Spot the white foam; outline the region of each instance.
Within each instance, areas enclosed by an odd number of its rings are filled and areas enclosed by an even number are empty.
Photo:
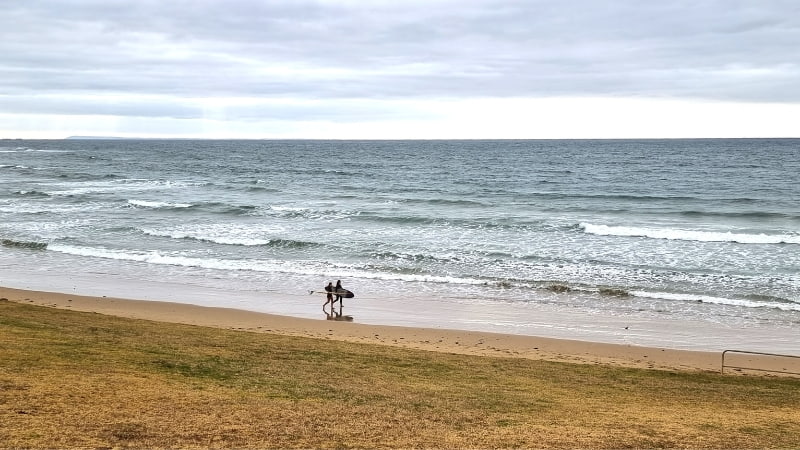
[[[337,277],[360,278],[395,281],[456,284],[467,285],[484,285],[485,281],[477,279],[452,277],[448,276],[432,276],[420,274],[404,274],[378,273],[342,265],[311,261],[251,260],[231,260],[208,258],[201,258],[178,255],[166,255],[156,251],[144,251],[120,250],[53,244],[48,247],[49,250],[79,256],[139,262],[145,263],[230,271],[274,272],[294,274]]]
[[[684,294],[657,292],[638,291],[630,291],[632,295],[639,297],[669,300],[693,302],[697,302],[753,308],[773,308],[788,311],[800,311],[800,304],[787,302],[763,301],[757,301],[709,296],[692,294]]]
[[[165,255],[157,251],[143,251],[121,250],[73,246],[57,244],[49,246],[49,250],[73,255],[109,259],[142,262],[154,264],[226,270],[240,270],[271,271],[275,267],[267,267],[267,261],[240,260],[224,260],[197,258],[178,255]]]
[[[270,208],[271,210],[280,211],[298,212],[311,211],[311,208],[301,207],[280,206],[278,205],[271,205]]]
[[[372,272],[360,269],[344,266],[338,266],[334,265],[332,269],[328,269],[321,274],[328,276],[333,276],[351,278],[359,278],[388,281],[452,284],[459,285],[485,285],[485,280],[447,276],[437,276],[421,274],[406,274],[382,272]]]
[[[800,235],[794,234],[777,234],[771,235],[762,233],[756,234],[677,229],[598,225],[587,223],[581,223],[580,226],[586,233],[604,236],[616,236],[645,237],[655,239],[680,240],[706,242],[730,242],[746,244],[800,244]]]
[[[99,203],[84,203],[80,205],[72,205],[66,204],[60,205],[32,203],[14,202],[6,202],[0,206],[0,212],[18,214],[26,213],[30,214],[43,213],[71,213],[75,212],[79,213],[100,210],[107,207]]]
[[[345,218],[360,214],[356,212],[343,209],[329,209],[327,210],[310,207],[299,207],[280,205],[270,205],[268,208],[259,210],[259,214],[271,215],[270,211],[292,215],[296,215],[304,217],[308,219],[321,219],[332,220]]]
[[[159,201],[132,200],[128,200],[128,203],[134,206],[150,208],[188,208],[192,206],[191,204],[183,203],[157,202]]]
[[[228,245],[256,246],[269,244],[272,241],[269,239],[227,235],[216,234],[207,230],[170,230],[142,229],[143,234],[160,237],[166,237],[174,239],[192,239],[209,242]]]
[[[190,185],[182,182],[139,179],[127,179],[123,180],[117,180],[93,182],[77,182],[55,183],[51,185],[56,186],[63,186],[65,189],[46,192],[52,195],[80,195],[94,193],[107,193],[131,191],[138,191],[153,190],[177,187],[186,187]]]
[[[250,224],[195,224],[169,228],[146,228],[140,230],[145,234],[160,237],[166,237],[174,239],[192,239],[209,242],[228,245],[257,246],[270,244],[274,240],[274,236],[283,232],[284,228],[268,225],[262,225],[254,226]]]

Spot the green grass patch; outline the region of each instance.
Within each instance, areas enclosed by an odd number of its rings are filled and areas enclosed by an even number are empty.
[[[239,448],[346,447],[794,447],[800,440],[800,379],[733,376],[712,373],[660,371],[506,358],[465,356],[372,345],[236,331],[119,318],[0,301],[0,447],[235,447]]]

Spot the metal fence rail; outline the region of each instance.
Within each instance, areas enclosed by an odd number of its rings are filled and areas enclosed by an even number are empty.
[[[740,369],[776,373],[800,375],[800,372],[776,370],[753,367],[749,367],[726,365],[725,358],[727,353],[749,354],[753,355],[766,356],[781,358],[789,358],[800,359],[800,356],[759,352],[736,350],[725,350],[722,352],[721,373],[724,373],[725,368]]]

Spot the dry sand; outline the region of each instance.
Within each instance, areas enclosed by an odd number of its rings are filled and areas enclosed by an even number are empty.
[[[5,288],[0,287],[0,297],[17,302],[130,318],[214,327],[245,331],[394,346],[441,352],[487,356],[514,357],[592,364],[600,363],[631,367],[671,370],[720,371],[722,354],[715,352],[704,352],[633,346],[495,333],[361,324],[347,321],[306,319],[224,308],[197,306],[188,304],[103,297],[96,297]],[[800,359],[774,358],[759,358],[754,356],[729,354],[725,361],[729,365],[800,372]]]

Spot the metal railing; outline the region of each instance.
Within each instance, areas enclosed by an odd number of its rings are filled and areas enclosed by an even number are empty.
[[[727,365],[726,366],[725,359],[727,353],[734,353],[755,355],[782,358],[789,358],[800,359],[800,356],[759,352],[736,350],[725,350],[722,352],[721,373],[724,373],[725,368],[749,370],[774,373],[782,373],[787,374],[800,375],[800,372],[787,371],[781,370],[766,369],[754,367],[750,367]]]

